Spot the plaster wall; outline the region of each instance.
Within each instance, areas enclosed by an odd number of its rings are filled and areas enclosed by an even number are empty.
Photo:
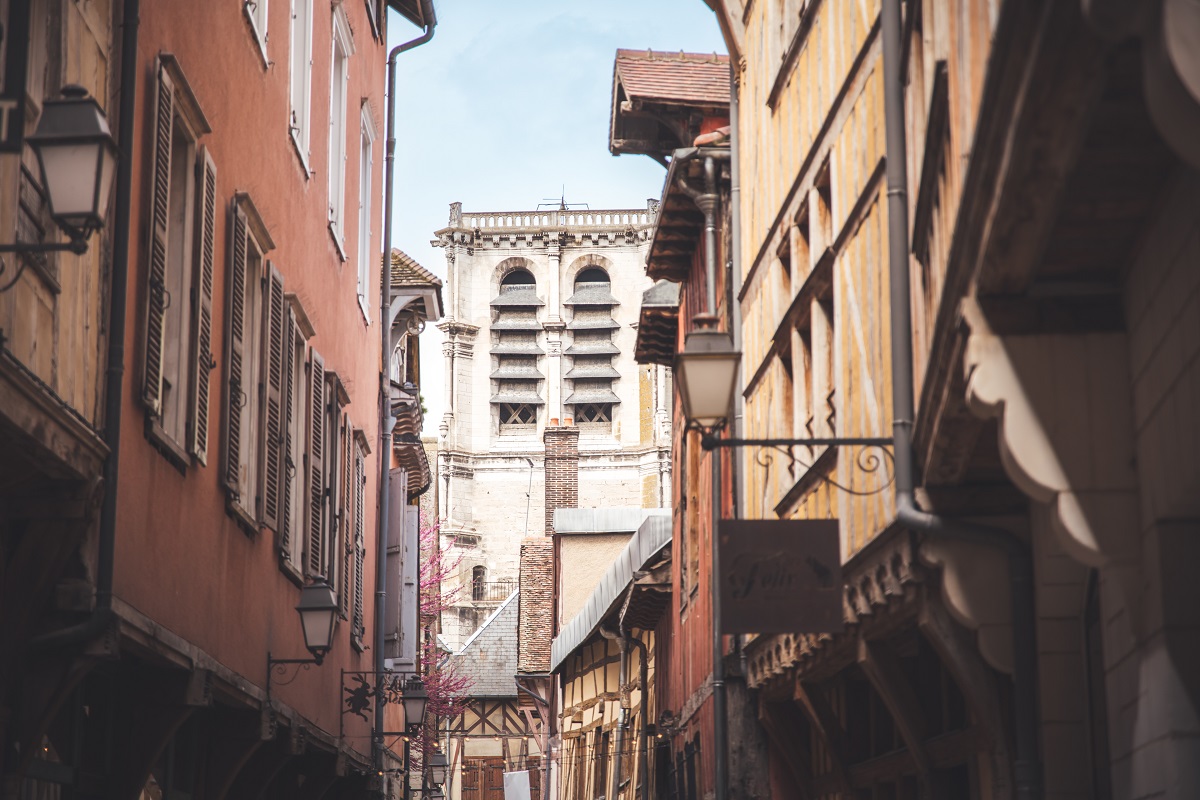
[[[560,534],[560,559],[559,563],[560,579],[560,609],[559,614],[560,626],[571,620],[583,607],[605,572],[625,547],[632,534],[621,533],[607,534]]]
[[[1101,606],[1105,618],[1104,643],[1114,797],[1193,797],[1200,788],[1200,625],[1200,606],[1196,604],[1194,566],[1200,559],[1200,472],[1196,455],[1200,450],[1200,422],[1195,414],[1200,393],[1200,226],[1194,209],[1200,206],[1200,175],[1186,169],[1175,179],[1128,280],[1125,294],[1133,401],[1133,425],[1140,492],[1143,596],[1129,603],[1116,576],[1101,574]]]
[[[247,534],[227,512],[220,463],[226,384],[221,366],[211,372],[207,466],[193,462],[181,470],[151,445],[144,433],[140,364],[147,293],[149,175],[157,63],[160,53],[173,53],[213,131],[199,139],[217,164],[213,354],[221,360],[227,335],[229,208],[235,193],[248,192],[276,246],[265,257],[283,273],[285,291],[297,295],[316,333],[309,342],[341,378],[351,400],[347,408],[352,424],[362,429],[373,451],[365,460],[366,597],[373,595],[378,463],[377,390],[381,348],[376,309],[367,321],[358,304],[356,256],[361,245],[381,253],[382,229],[375,223],[368,243],[357,242],[358,154],[361,104],[376,127],[371,194],[382,198],[385,41],[374,38],[364,3],[345,3],[355,49],[349,60],[346,115],[347,147],[345,258],[337,248],[328,227],[329,122],[333,13],[328,5],[317,4],[313,20],[310,146],[306,165],[289,139],[289,3],[270,3],[265,58],[239,3],[141,4],[136,83],[138,107],[133,133],[137,155],[133,177],[131,252],[126,329],[127,350],[121,452],[121,493],[118,501],[115,581],[118,604],[142,614],[261,687],[265,683],[267,651],[292,658],[306,652],[296,611],[300,587],[281,570],[275,533],[265,528]],[[352,648],[349,623],[339,622],[334,646],[322,669],[301,671],[292,683],[274,692],[326,731],[338,731],[339,705],[327,689],[338,670],[371,670],[372,654]],[[365,743],[365,725],[351,719],[346,733]],[[374,630],[373,602],[364,602],[366,631]]]

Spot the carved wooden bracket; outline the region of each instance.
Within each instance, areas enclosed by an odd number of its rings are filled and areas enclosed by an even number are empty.
[[[1109,41],[1119,41],[1134,35],[1141,40],[1143,57],[1143,87],[1148,111],[1159,133],[1177,155],[1195,167],[1200,167],[1200,32],[1200,5],[1192,0],[1151,0],[1147,2],[1129,2],[1125,0],[1081,0],[1083,14],[1094,31]]]

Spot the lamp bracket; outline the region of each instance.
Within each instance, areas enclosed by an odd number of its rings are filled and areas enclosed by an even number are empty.
[[[266,692],[268,703],[270,702],[272,685],[289,685],[297,678],[301,670],[307,670],[313,665],[320,665],[324,657],[315,657],[307,659],[274,659],[268,651],[267,664]],[[277,675],[281,677],[289,675],[290,670],[290,676],[281,681],[274,681],[272,676]]]
[[[720,429],[703,429],[701,445],[707,451],[723,448],[753,447],[757,449],[754,460],[769,471],[773,465],[776,452],[786,456],[789,476],[796,479],[798,466],[806,471],[812,468],[821,454],[827,450],[845,447],[856,449],[851,469],[870,475],[882,473],[885,480],[868,489],[855,488],[853,480],[846,486],[825,475],[813,473],[818,480],[855,496],[868,496],[881,493],[893,485],[895,474],[894,453],[889,449],[893,444],[892,437],[820,437],[800,439],[761,439],[723,438],[718,435]]]

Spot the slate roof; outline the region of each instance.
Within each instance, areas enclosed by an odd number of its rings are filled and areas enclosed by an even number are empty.
[[[620,82],[628,98],[664,102],[697,103],[708,105],[727,105],[730,101],[729,57],[725,55],[618,49],[615,63],[615,76]]]
[[[467,694],[473,697],[515,697],[517,693],[515,682],[517,670],[518,635],[518,591],[514,592],[485,620],[483,624],[467,641],[459,652],[450,657],[457,663],[458,674],[471,678],[472,684]]]

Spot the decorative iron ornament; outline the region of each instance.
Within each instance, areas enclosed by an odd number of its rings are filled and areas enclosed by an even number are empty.
[[[891,437],[780,439],[755,439],[721,438],[706,430],[700,444],[705,449],[751,447],[757,448],[754,458],[756,462],[770,473],[778,453],[786,457],[789,476],[796,480],[798,466],[809,472],[819,458],[810,463],[796,454],[797,448],[826,448],[853,447],[855,451],[852,475],[857,471],[869,476],[880,475],[886,479],[871,489],[857,488],[853,480],[846,486],[823,473],[810,473],[816,479],[854,496],[868,496],[881,493],[895,483],[894,455],[890,449],[893,443]]]
[[[344,733],[344,717],[348,714],[352,714],[371,724],[372,702],[376,702],[381,706],[399,703],[403,700],[404,681],[408,674],[389,671],[378,672],[372,671],[353,671],[341,670],[341,683],[343,707],[340,716],[340,733]]]

